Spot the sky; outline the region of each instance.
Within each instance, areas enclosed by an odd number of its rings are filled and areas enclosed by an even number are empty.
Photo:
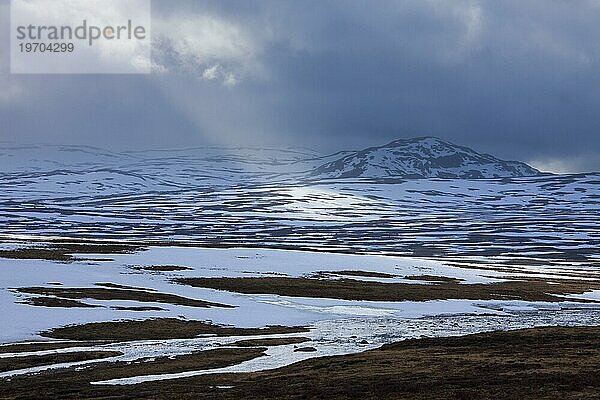
[[[539,168],[556,172],[600,172],[600,0],[450,0],[153,0],[152,5],[153,73],[145,75],[10,75],[9,58],[10,13],[8,0],[0,0],[0,133],[0,143],[40,143],[92,145],[114,150],[160,148],[181,148],[208,145],[282,147],[309,147],[326,153],[384,144],[399,138],[434,136],[506,159],[525,161]]]

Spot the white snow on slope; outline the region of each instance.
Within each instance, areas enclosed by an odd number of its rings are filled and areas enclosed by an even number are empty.
[[[512,161],[505,161],[486,154],[480,154],[468,148],[460,146],[432,137],[424,137],[412,139],[395,141],[383,146],[371,148],[356,152],[321,166],[312,175],[321,178],[439,178],[494,178],[532,176],[540,174],[537,170],[523,163]]]

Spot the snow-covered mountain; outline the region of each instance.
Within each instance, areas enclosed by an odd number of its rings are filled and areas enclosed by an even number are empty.
[[[421,137],[419,138],[397,140],[383,146],[369,148],[346,155],[334,161],[326,163],[312,172],[312,176],[316,178],[390,178],[462,178],[466,179],[489,178],[519,177],[540,175],[540,171],[522,162],[510,161],[504,161],[487,154],[481,154],[469,148],[457,145],[432,137]]]
[[[334,178],[486,178],[531,176],[539,175],[539,171],[523,163],[503,161],[488,155],[479,154],[472,150],[433,138],[418,138],[395,141],[387,145],[354,152],[344,151],[328,155],[305,149],[263,149],[206,147],[178,150],[171,150],[114,152],[86,146],[55,146],[49,145],[0,147],[0,184],[4,190],[18,196],[24,193],[38,193],[48,196],[52,193],[73,196],[109,195],[134,191],[148,191],[190,189],[203,190],[210,188],[244,185],[311,182]]]

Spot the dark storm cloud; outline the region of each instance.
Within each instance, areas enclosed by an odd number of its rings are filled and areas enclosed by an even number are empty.
[[[379,144],[401,137],[433,135],[507,158],[536,162],[540,166],[560,170],[600,170],[600,111],[600,4],[595,1],[385,1],[154,1],[156,32],[166,37],[171,50],[159,58],[165,72],[153,76],[29,77],[1,76],[0,83],[7,93],[0,95],[0,119],[3,138],[27,141],[86,143],[110,147],[178,147],[205,143],[244,144],[308,145],[328,151]]]

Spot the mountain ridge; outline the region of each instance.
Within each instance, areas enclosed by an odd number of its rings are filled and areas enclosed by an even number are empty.
[[[315,178],[438,178],[474,179],[535,176],[542,175],[540,171],[522,162],[502,160],[491,155],[479,153],[468,147],[458,145],[430,136],[424,136],[408,139],[399,139],[380,146],[376,146],[353,152],[345,156],[317,167],[310,175]]]
[[[190,149],[168,150],[148,150],[117,152],[82,146],[28,146],[0,148],[0,180],[19,179],[42,190],[56,190],[62,192],[80,192],[73,187],[78,185],[85,194],[91,189],[102,191],[117,187],[120,191],[135,179],[137,185],[157,190],[176,187],[187,188],[219,185],[317,181],[331,179],[364,178],[377,180],[423,178],[475,179],[480,178],[510,178],[542,175],[538,170],[521,162],[501,160],[491,155],[478,153],[470,148],[427,136],[409,139],[399,139],[380,146],[376,146],[356,151],[340,151],[332,154],[324,155],[312,150],[303,151],[286,149],[198,147]]]

